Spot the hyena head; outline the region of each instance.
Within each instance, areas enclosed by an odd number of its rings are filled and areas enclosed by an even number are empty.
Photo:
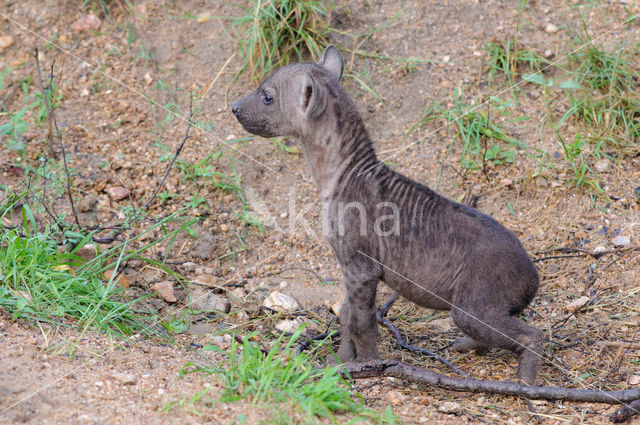
[[[278,70],[261,84],[255,92],[233,104],[232,111],[245,130],[253,134],[265,137],[287,136],[296,137],[306,137],[316,130],[324,117],[323,113],[342,91],[339,82],[342,75],[344,63],[342,55],[334,46],[328,46],[317,64],[311,63],[292,64]]]

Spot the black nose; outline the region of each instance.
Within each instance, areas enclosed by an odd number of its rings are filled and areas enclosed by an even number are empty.
[[[234,115],[238,113],[237,112],[239,108],[239,102],[235,102],[232,106],[232,111]]]

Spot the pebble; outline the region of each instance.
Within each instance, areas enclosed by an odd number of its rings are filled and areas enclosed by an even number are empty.
[[[182,265],[182,266],[186,273],[187,272],[193,272],[195,271],[197,266],[196,263],[192,262],[187,262],[183,264]]]
[[[130,190],[124,187],[118,186],[114,186],[116,187],[111,187],[107,189],[107,192],[111,199],[116,202],[124,199],[130,196],[131,192]]]
[[[203,274],[205,275],[200,275],[196,276],[193,280],[194,283],[204,286],[209,287],[218,287],[218,278],[215,276],[209,275]]]
[[[211,19],[211,15],[208,13],[205,13],[198,15],[195,22],[199,24],[209,22]]]
[[[449,55],[447,55],[443,57],[442,61],[445,63],[449,63],[451,59]]]
[[[639,383],[640,385],[640,375],[632,375],[629,379],[629,384],[635,386],[637,386]]]
[[[568,303],[567,302],[566,309],[569,311],[573,311],[581,307],[586,304],[589,300],[589,297],[585,296],[582,296]]]
[[[189,292],[190,294],[191,308],[195,310],[206,311],[219,311],[225,313],[229,313],[231,306],[229,300],[225,297],[219,296],[203,288],[197,288]]]
[[[597,255],[607,251],[607,248],[603,246],[598,246],[594,248],[593,253]]]
[[[131,373],[115,373],[111,375],[111,378],[119,382],[120,384],[125,385],[135,385],[137,381],[135,375]]]
[[[594,164],[594,166],[597,172],[601,173],[605,173],[609,172],[610,168],[610,163],[607,159],[603,159],[598,161]]]
[[[385,400],[389,403],[393,405],[397,405],[403,402],[405,402],[404,401],[406,397],[401,393],[395,390],[392,390],[387,392],[385,396]]]
[[[441,318],[443,319],[438,319],[432,320],[428,322],[430,326],[437,328],[439,330],[443,331],[447,331],[453,328],[453,326],[452,322],[450,318]]]
[[[6,49],[11,46],[14,42],[14,38],[11,36],[3,36],[1,37],[0,38],[0,52],[4,51]]]
[[[630,242],[630,237],[625,235],[619,235],[612,239],[613,244],[617,247],[623,247],[629,245],[631,241]]]
[[[75,254],[76,255],[82,258],[87,261],[90,261],[96,257],[97,253],[97,245],[95,244],[88,243],[83,246],[76,251]]]
[[[544,51],[543,56],[546,59],[552,59],[555,55],[553,51],[549,49],[548,49]]]
[[[437,410],[442,413],[453,414],[458,414],[461,412],[461,408],[460,404],[456,402],[446,401],[437,406]]]
[[[240,287],[239,287],[237,288],[236,288],[231,291],[230,292],[232,296],[240,300],[242,300],[246,295],[246,291],[244,288]]]
[[[279,322],[275,325],[275,328],[283,332],[290,333],[294,333],[301,326],[305,323],[301,318],[297,318],[290,320],[283,320]]]
[[[165,301],[169,303],[174,303],[177,301],[173,287],[173,282],[169,281],[162,281],[153,285],[150,289],[160,294]]]
[[[119,276],[117,275],[113,278],[116,280],[116,284],[121,287],[125,288],[129,288],[130,287],[130,283],[128,279],[124,274],[120,274]],[[113,273],[113,269],[107,269],[103,274],[106,280],[105,283],[105,287],[111,279],[111,277]]]
[[[331,307],[331,311],[338,317],[340,316],[340,310],[344,300],[342,299],[345,297],[342,297],[342,298],[335,302]]]
[[[99,28],[101,24],[101,20],[97,16],[93,14],[89,14],[81,17],[73,23],[71,27],[74,32],[78,33],[91,30],[95,30]]]
[[[554,34],[558,32],[559,31],[559,27],[552,23],[547,23],[544,28],[545,32],[549,33],[550,34]]]
[[[278,291],[274,291],[263,301],[263,305],[268,308],[275,310],[282,311],[293,311],[299,309],[300,307],[297,301],[292,297],[286,294],[282,293]]]

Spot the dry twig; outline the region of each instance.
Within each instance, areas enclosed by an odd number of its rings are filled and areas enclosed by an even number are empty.
[[[153,194],[142,207],[146,209],[156,197],[162,187],[163,187],[166,180],[175,161],[180,154],[183,148],[185,143],[189,137],[189,132],[192,124],[193,110],[192,106],[193,102],[193,98],[191,95],[190,102],[190,109],[189,116],[187,120],[187,124],[188,123],[185,135],[178,147],[166,170],[164,175]]]
[[[362,363],[345,363],[345,369],[352,378],[359,379],[376,377],[389,376],[434,386],[453,391],[480,392],[516,396],[532,399],[557,400],[567,401],[614,404],[625,403],[640,401],[640,388],[615,391],[609,391],[543,386],[529,386],[516,382],[503,382],[453,377],[447,376],[422,367],[391,360],[377,360],[372,362]]]
[[[411,351],[418,352],[434,358],[460,375],[466,377],[470,377],[467,373],[461,370],[438,354],[426,349],[416,347],[405,342],[398,329],[388,320],[384,317],[393,304],[399,297],[397,293],[394,293],[376,313],[376,318],[379,323],[390,329],[395,336],[398,344],[402,348]]]

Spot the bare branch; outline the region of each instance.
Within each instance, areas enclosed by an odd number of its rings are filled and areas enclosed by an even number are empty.
[[[183,139],[179,145],[172,159],[169,164],[161,181],[152,195],[142,207],[146,209],[156,197],[160,190],[164,185],[166,180],[175,161],[181,152],[185,143],[189,137],[189,133],[192,123],[193,110],[192,106],[193,100],[193,96],[191,96],[190,103],[190,111],[189,116],[187,122],[188,123],[185,135]]]
[[[508,382],[488,381],[469,378],[450,377],[425,368],[391,360],[377,360],[372,362],[362,363],[347,363],[343,366],[352,378],[359,379],[385,376],[389,376],[434,386],[448,390],[464,392],[482,392],[523,397],[529,399],[559,400],[566,401],[615,404],[634,402],[631,407],[640,407],[640,388],[615,391],[604,391],[593,389],[582,389],[542,386],[529,386],[516,382]]]
[[[461,370],[447,360],[436,353],[422,348],[416,347],[405,342],[398,329],[388,320],[384,317],[393,303],[398,299],[398,294],[394,293],[386,303],[376,313],[377,322],[389,328],[395,336],[399,346],[407,350],[421,353],[434,358],[460,375],[466,377],[470,377],[467,373]]]
[[[42,91],[44,104],[45,103],[49,120],[52,121],[56,131],[62,154],[64,167],[66,178],[66,187],[72,211],[77,227],[81,228],[78,216],[76,212],[70,186],[70,178],[65,149],[61,133],[58,127],[55,115],[53,101],[53,96],[49,97],[42,81],[40,66],[37,48],[35,51],[35,59],[39,82],[40,87]],[[49,90],[52,90],[54,74],[54,69],[55,61],[51,64],[50,85]],[[50,129],[48,137],[50,141],[52,141],[51,132],[51,127]],[[46,100],[50,99],[50,103]]]

